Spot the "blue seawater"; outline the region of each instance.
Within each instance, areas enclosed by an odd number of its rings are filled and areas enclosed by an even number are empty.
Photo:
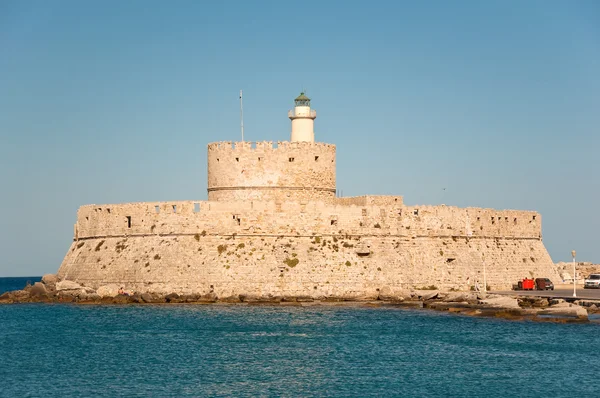
[[[431,311],[383,308],[320,306],[302,307],[224,305],[115,305],[17,304],[0,306],[0,396],[5,397],[257,397],[540,397],[598,396],[598,370],[600,366],[600,325],[521,322],[467,317]]]
[[[5,292],[8,291],[20,290],[24,288],[28,283],[31,284],[41,281],[41,276],[35,276],[33,277],[0,277],[0,295]]]

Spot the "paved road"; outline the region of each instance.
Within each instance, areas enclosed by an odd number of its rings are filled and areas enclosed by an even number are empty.
[[[545,291],[495,291],[489,293],[500,294],[505,294],[525,296],[550,297],[555,297],[569,299],[585,299],[600,300],[600,289],[589,289],[577,288],[577,298],[573,297],[573,287],[569,288],[556,288],[552,292],[551,290]]]

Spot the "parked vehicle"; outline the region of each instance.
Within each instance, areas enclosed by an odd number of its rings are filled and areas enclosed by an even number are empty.
[[[554,290],[554,285],[550,279],[548,278],[536,278],[535,281],[536,289],[539,290]]]
[[[585,279],[584,284],[584,288],[600,288],[600,274],[591,274]]]
[[[535,282],[534,279],[531,279],[525,278],[522,281],[518,281],[517,285],[513,285],[513,290],[534,290],[535,286]]]

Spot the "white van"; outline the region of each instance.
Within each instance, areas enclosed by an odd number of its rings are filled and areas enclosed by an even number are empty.
[[[585,279],[584,284],[584,288],[600,288],[600,274],[591,274]]]

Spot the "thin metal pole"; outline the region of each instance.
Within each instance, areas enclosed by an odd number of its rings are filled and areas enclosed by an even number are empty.
[[[576,270],[575,255],[573,255],[573,283],[574,287],[573,292],[573,297],[577,297],[576,292]]]
[[[240,90],[240,113],[241,125],[241,129],[242,143],[244,140],[244,133],[243,114],[243,109],[242,94],[242,90]]]

